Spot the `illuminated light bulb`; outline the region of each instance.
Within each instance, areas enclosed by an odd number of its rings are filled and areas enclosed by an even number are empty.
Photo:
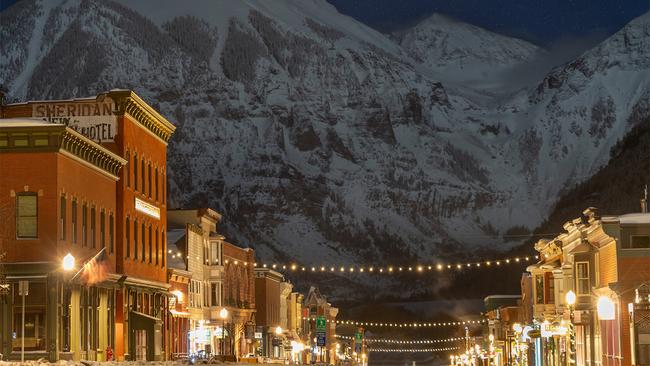
[[[428,268],[427,266],[428,270],[432,270],[432,266],[428,266]]]
[[[282,269],[285,270],[286,270],[286,265],[282,265]]]
[[[510,263],[510,259],[506,259],[506,263]]]
[[[302,267],[301,270],[304,271],[306,270],[305,267]]]
[[[476,263],[476,267],[480,267],[480,263]]]
[[[515,257],[515,261],[518,262],[521,260],[517,257],[516,259]]]
[[[297,267],[295,264],[291,266],[291,270],[295,271]]]
[[[402,271],[403,270],[402,267],[399,267],[399,271]]]
[[[467,267],[471,267],[471,263],[467,263]]]
[[[497,261],[496,264],[497,266],[500,265],[500,261]]]
[[[323,265],[320,269],[321,272],[325,271],[326,269]]]
[[[450,269],[451,269],[451,265],[447,265],[447,268]]]
[[[457,266],[458,269],[461,269],[461,265],[459,263]]]
[[[390,266],[388,269],[389,272],[392,272],[393,270],[392,266],[391,268]]]
[[[380,270],[380,273],[383,273],[383,268],[380,268],[379,272]]]
[[[364,272],[364,268],[362,266],[362,269],[361,267],[359,271],[363,273]]]
[[[373,272],[374,270],[373,266],[372,268],[371,266],[369,269],[370,272]]]
[[[486,263],[487,266],[490,266],[491,264],[490,260],[489,262],[488,260]]]
[[[527,256],[526,258],[525,256],[525,260],[528,261],[531,259]]]
[[[274,269],[278,266],[275,264],[273,264],[272,267]]]
[[[330,267],[330,271],[333,272],[335,271],[335,268],[334,267]]]
[[[344,267],[340,267],[340,272],[344,272],[345,270],[345,268]]]
[[[350,267],[349,270],[349,272],[354,272],[354,268],[352,267]]]
[[[235,265],[238,265],[238,261],[236,259],[234,262]]]
[[[313,267],[311,269],[312,272],[316,271],[316,269],[317,268]]]

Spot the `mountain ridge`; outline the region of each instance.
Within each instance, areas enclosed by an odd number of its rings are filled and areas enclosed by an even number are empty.
[[[117,87],[133,89],[178,126],[169,146],[169,204],[176,206],[211,206],[224,214],[226,236],[243,245],[252,245],[265,260],[296,260],[306,264],[359,263],[374,261],[458,260],[486,250],[507,249],[517,243],[503,241],[507,232],[523,227],[533,228],[544,219],[563,188],[587,178],[608,160],[602,156],[628,130],[627,119],[640,119],[650,113],[644,105],[648,66],[642,38],[648,22],[643,18],[599,46],[617,50],[612,64],[604,69],[593,68],[604,53],[586,54],[581,64],[563,65],[538,83],[500,100],[460,80],[439,80],[440,72],[419,64],[397,43],[326,5],[316,19],[311,17],[324,2],[284,2],[272,10],[254,1],[242,2],[215,18],[206,9],[226,6],[227,2],[192,2],[189,8],[206,16],[138,3],[139,8],[129,3],[65,0],[45,6],[41,0],[25,0],[0,13],[4,25],[0,35],[9,41],[0,46],[0,78],[18,100],[86,96]],[[622,72],[616,65],[627,65],[626,78],[607,87]],[[636,48],[615,47],[626,39],[642,44]],[[171,16],[151,16],[157,11],[169,11]],[[44,24],[40,33],[31,24]],[[623,82],[635,77],[636,85]],[[564,83],[550,81],[561,77]]]

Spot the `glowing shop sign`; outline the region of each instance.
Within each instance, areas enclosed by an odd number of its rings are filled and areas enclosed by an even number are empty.
[[[157,207],[137,198],[135,198],[135,209],[145,214],[160,220],[160,209]]]

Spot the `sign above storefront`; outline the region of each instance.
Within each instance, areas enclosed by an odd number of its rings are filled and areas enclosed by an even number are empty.
[[[155,218],[160,220],[160,208],[159,208],[140,199],[136,197],[135,200],[135,207],[136,211],[138,211]]]
[[[100,102],[70,102],[48,103],[36,103],[32,105],[32,117],[36,119],[45,121],[54,124],[63,124],[73,129],[88,138],[98,143],[114,142],[117,134],[117,117],[114,113],[114,104],[110,99]]]

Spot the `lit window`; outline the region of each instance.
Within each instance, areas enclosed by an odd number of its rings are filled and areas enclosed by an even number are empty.
[[[133,171],[133,176],[134,190],[138,190],[138,166],[137,161],[138,163],[138,158],[137,153],[134,153],[133,162],[132,161]]]
[[[77,243],[77,200],[73,198],[72,205],[72,243],[75,244]]]
[[[87,244],[87,204],[84,202],[82,206],[82,246],[86,246]]]
[[[105,225],[105,212],[103,208],[100,213],[100,242],[103,249],[105,246],[105,234],[106,229]]]
[[[66,220],[66,199],[64,195],[63,194],[60,198],[60,238],[61,240],[65,240]]]
[[[144,221],[141,225],[141,261],[144,262],[145,262],[145,258],[146,254],[145,250],[146,240],[145,225]]]
[[[96,234],[95,236],[96,228],[96,210],[95,206],[91,206],[91,213],[90,218],[91,222],[90,223],[90,228],[91,242],[92,248],[96,248]]]
[[[109,215],[109,251],[111,254],[114,253],[114,217],[112,211]]]
[[[134,260],[137,260],[138,258],[138,223],[137,218],[134,218],[133,232],[134,246],[133,245],[134,253]]]
[[[590,292],[589,266],[589,262],[576,262],[576,288],[578,294],[589,294]]]
[[[131,241],[130,233],[131,229],[130,224],[130,220],[128,216],[126,217],[125,228],[125,234],[126,238],[125,239],[126,247],[125,254],[125,258],[129,258],[130,256],[130,251],[131,245],[130,241]]]
[[[543,304],[544,302],[544,279],[542,275],[536,275],[535,278],[535,289],[536,301],[534,301],[538,304]]]
[[[16,196],[17,215],[16,224],[16,236],[19,238],[37,238],[38,234],[37,226],[38,220],[38,211],[37,194],[29,192],[27,193],[21,193]]]

